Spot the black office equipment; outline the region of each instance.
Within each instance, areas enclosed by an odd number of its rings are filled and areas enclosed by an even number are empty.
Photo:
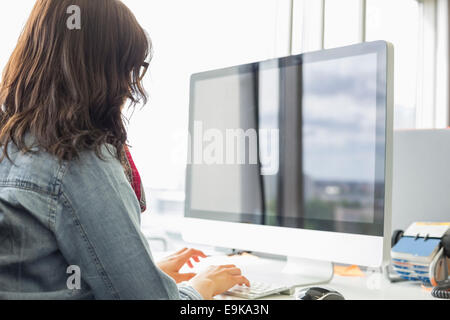
[[[298,300],[345,300],[345,298],[341,294],[336,291],[323,288],[319,287],[310,287],[312,288],[307,288],[300,291],[296,294],[295,298]]]

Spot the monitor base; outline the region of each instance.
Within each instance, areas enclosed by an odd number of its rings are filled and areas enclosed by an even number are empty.
[[[320,261],[294,257],[288,257],[285,265],[281,273],[288,278],[287,279],[290,283],[290,291],[285,293],[290,295],[294,294],[296,288],[299,287],[329,283],[333,279],[334,271],[333,263],[326,261]]]
[[[289,288],[282,294],[293,295],[297,287],[301,287],[317,285],[329,283],[332,279],[334,275],[333,263],[321,261],[292,257],[288,257],[287,260],[281,260],[264,258],[260,258],[249,265],[245,263],[241,265],[243,273],[252,281],[282,285]],[[240,261],[236,261],[236,265],[240,265]]]

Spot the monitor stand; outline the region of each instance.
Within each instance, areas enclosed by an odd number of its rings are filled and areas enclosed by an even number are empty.
[[[317,285],[329,283],[332,279],[334,275],[333,263],[329,262],[306,259],[302,258],[288,257],[287,260],[282,260],[263,258],[259,258],[257,263],[249,265],[243,265],[243,271],[244,275],[248,275],[249,279],[257,282],[272,283],[279,285],[284,285],[290,289],[282,293],[292,295],[297,287],[301,287]]]
[[[333,263],[326,261],[321,261],[292,257],[288,257],[282,272],[283,278],[286,277],[291,286],[289,294],[292,295],[297,287],[323,284],[328,283],[333,279],[334,271]]]

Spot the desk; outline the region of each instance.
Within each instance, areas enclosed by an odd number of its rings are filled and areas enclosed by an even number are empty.
[[[417,300],[434,299],[431,294],[423,289],[420,284],[410,282],[390,283],[382,274],[370,275],[363,277],[346,277],[335,275],[331,282],[320,286],[332,288],[341,293],[346,299],[353,300],[381,300],[385,299],[390,300]],[[144,232],[147,237],[156,236],[167,237],[166,228],[169,226],[176,229],[172,233],[178,233],[177,223],[180,223],[181,219],[165,220],[159,221],[157,216],[148,215],[148,217],[143,217],[147,220],[145,225]],[[180,237],[168,237],[171,249],[186,247],[194,247],[204,251],[208,254],[214,254],[212,247],[184,243]],[[267,297],[267,299],[275,299],[288,300],[293,299],[293,296],[279,295]],[[155,259],[167,256],[167,252],[156,251],[152,248]],[[155,229],[150,230],[151,226],[167,226],[162,230]],[[219,296],[218,299],[237,299],[226,296]],[[161,251],[161,245],[157,246]]]
[[[422,288],[419,283],[409,282],[404,282],[392,283],[380,273],[370,273],[365,273],[364,277],[352,277],[335,275],[331,282],[318,286],[332,289],[338,291],[348,300],[425,300],[434,299],[429,292]],[[292,300],[294,296],[282,295],[277,294],[264,299],[273,300]],[[215,298],[221,300],[234,300],[239,298],[222,295]],[[160,252],[154,255],[156,259],[167,254],[165,253]],[[213,264],[217,265],[217,261],[222,258],[215,255]],[[224,258],[224,264],[230,263],[225,255]],[[192,272],[192,269],[181,270],[187,272]],[[280,265],[285,262],[279,261]],[[261,260],[266,258],[257,258]],[[204,266],[209,263],[205,262]],[[200,266],[197,271],[201,269]]]
[[[410,282],[392,283],[380,275],[379,275],[382,280],[378,288],[374,287],[370,289],[367,284],[369,278],[355,278],[351,277],[335,276],[331,282],[321,286],[333,289],[339,292],[348,300],[430,300],[434,299],[430,293],[421,288],[420,284]],[[293,296],[274,295],[266,299],[281,299],[288,300],[293,299]]]

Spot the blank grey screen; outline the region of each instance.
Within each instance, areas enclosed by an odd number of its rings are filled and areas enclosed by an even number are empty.
[[[377,140],[377,54],[373,53],[295,65],[266,67],[255,65],[252,70],[208,77],[193,82],[191,102],[189,189],[188,198],[189,208],[193,216],[209,219],[270,225],[279,225],[315,229],[328,224],[330,230],[339,229],[339,225],[347,223],[374,223],[375,193],[376,184],[384,183],[384,177],[376,177]],[[244,150],[244,163],[238,159],[239,150]],[[245,133],[236,139],[236,130]]]

